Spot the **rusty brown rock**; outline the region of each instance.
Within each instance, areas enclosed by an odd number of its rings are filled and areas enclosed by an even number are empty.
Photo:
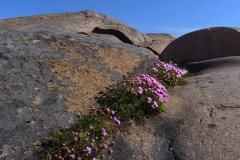
[[[161,55],[162,51],[166,48],[167,45],[171,43],[174,39],[176,39],[175,37],[169,34],[164,34],[158,33],[160,34],[154,33],[152,34],[145,34],[148,36],[152,38],[153,39],[152,43],[147,47],[150,49],[154,52],[158,54],[156,55]]]
[[[153,40],[151,38],[143,34],[132,28],[128,27],[124,25],[103,25],[100,27],[95,27],[92,32],[94,33],[105,34],[113,35],[115,36],[123,42],[125,43],[132,44],[136,45],[135,44],[143,42],[149,41]]]
[[[182,63],[190,62],[194,62],[212,59],[225,57],[232,56],[239,56],[240,54],[240,43],[238,43],[240,40],[240,29],[238,28],[222,27],[215,27],[211,28],[208,28],[192,32],[184,35],[178,38],[168,45],[163,51],[161,56],[165,56],[171,58],[177,59],[178,60]]]
[[[163,33],[150,33],[146,34],[146,35],[155,40],[161,40],[172,41],[177,38],[173,36],[174,35]]]
[[[150,33],[152,34],[148,34],[144,35],[149,37],[153,39],[152,40],[148,39],[144,42],[135,43],[134,45],[136,45],[142,47],[147,48],[154,52],[155,54],[159,56],[169,43],[170,44],[175,38],[175,37],[169,34],[159,33]]]

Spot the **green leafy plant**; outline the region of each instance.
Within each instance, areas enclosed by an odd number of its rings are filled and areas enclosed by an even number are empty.
[[[181,69],[177,67],[177,64],[172,64],[171,60],[169,63],[165,63],[159,60],[155,62],[149,72],[150,75],[157,79],[157,81],[164,85],[167,89],[168,88],[171,86],[175,86],[180,84],[181,85],[186,84],[186,82],[184,79],[180,78],[187,73],[187,70]]]
[[[117,119],[113,110],[107,109],[91,109],[88,116],[86,115],[79,119],[78,123],[77,123],[70,128],[60,132],[52,133],[52,139],[49,143],[45,150],[38,159],[46,159],[48,160],[53,159],[57,159],[61,160],[66,159],[79,160],[83,159],[90,160],[96,160],[102,158],[104,158],[107,153],[113,153],[111,146],[115,143],[110,141],[112,132],[117,123],[119,126],[121,122]]]
[[[168,96],[167,91],[164,86],[157,82],[155,78],[152,77],[147,74],[139,74],[141,75],[136,75],[130,80],[125,80],[118,83],[118,86],[112,88],[107,86],[107,91],[105,95],[105,99],[103,101],[102,106],[111,108],[116,111],[117,115],[123,123],[127,123],[130,119],[134,119],[138,123],[144,122],[144,117],[151,115],[154,115],[161,112],[165,110],[165,105],[168,101]]]
[[[198,72],[194,73],[188,73],[184,75],[183,74],[183,78],[197,76],[202,75],[202,72]]]
[[[129,80],[124,80],[120,82],[115,86],[106,86],[106,91],[100,99],[101,108],[97,109],[91,109],[88,115],[81,117],[77,123],[63,131],[52,133],[52,138],[48,145],[46,146],[44,152],[36,159],[47,159],[45,160],[55,159],[64,160],[62,159],[79,160],[83,159],[92,160],[104,159],[104,156],[108,153],[112,153],[113,151],[111,147],[115,142],[110,141],[112,135],[115,131],[118,125],[122,125],[127,126],[132,118],[138,124],[144,123],[146,117],[156,115],[166,110],[165,106],[168,102],[167,87],[186,84],[186,81],[181,77],[188,72],[179,68],[178,68],[176,64],[160,62],[160,61],[155,62],[148,74],[142,74],[133,76],[133,78]]]

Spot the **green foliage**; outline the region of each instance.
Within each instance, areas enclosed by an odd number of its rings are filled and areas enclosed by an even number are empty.
[[[181,77],[187,73],[187,70],[181,69],[177,67],[177,64],[172,64],[171,60],[169,63],[165,63],[161,61],[156,61],[153,65],[151,69],[150,69],[148,73],[152,76],[157,79],[158,83],[159,82],[167,88],[181,84],[181,85],[186,84],[186,80],[184,83],[184,81]]]
[[[108,152],[112,153],[112,149],[110,148],[113,143],[109,141],[116,128],[115,125],[120,123],[125,126],[129,125],[130,120],[134,120],[138,124],[144,123],[146,117],[153,116],[158,114],[166,110],[165,104],[167,104],[168,96],[166,88],[177,85],[183,85],[187,83],[181,76],[186,74],[187,70],[182,70],[176,67],[176,65],[169,64],[158,61],[148,73],[148,74],[135,75],[131,80],[124,80],[118,83],[117,87],[106,87],[107,89],[103,96],[100,98],[101,102],[101,108],[97,109],[90,109],[89,114],[79,118],[78,122],[66,130],[52,133],[52,138],[48,145],[46,146],[44,152],[37,159],[75,159],[80,158],[85,160],[97,158],[104,159],[104,155]]]
[[[177,87],[178,86],[181,86],[187,84],[187,81],[183,78],[178,78],[176,82]]]
[[[109,121],[109,113],[105,112],[102,110],[95,111],[95,109],[92,109],[89,115],[86,115],[79,119],[79,121],[70,128],[65,130],[66,131],[55,132],[51,134],[52,139],[49,143],[45,149],[44,153],[37,159],[57,159],[64,158],[71,159],[71,156],[75,155],[75,158],[80,157],[87,160],[88,159],[99,158],[107,153],[109,148],[111,144],[109,141],[110,136],[114,128],[114,124]],[[85,151],[86,147],[91,147],[91,153],[88,153]],[[110,135],[107,136],[103,136],[102,128],[104,128],[106,133]],[[99,147],[106,143],[107,143],[108,148]]]
[[[149,74],[156,78],[164,87],[165,85],[165,88],[169,88],[171,86],[176,86],[176,84],[177,78],[175,73],[171,71],[169,72],[164,72],[166,71],[162,68],[159,68],[157,72],[151,71],[149,71]]]
[[[117,89],[109,89],[105,94],[105,99],[103,100],[102,107],[107,108],[107,107],[112,109],[115,110],[117,115],[120,119],[123,124],[129,122],[129,120],[133,119],[138,124],[140,124],[144,122],[144,118],[147,116],[151,115],[155,115],[161,112],[165,111],[165,107],[162,101],[158,100],[158,108],[154,109],[152,108],[150,103],[147,103],[147,97],[152,97],[156,99],[158,98],[152,93],[150,92],[143,92],[143,94],[138,94],[137,91],[138,85],[133,85],[129,82],[125,81],[123,81],[118,85]]]
[[[184,75],[183,74],[183,78],[197,76],[202,75],[202,73],[200,72],[196,72],[198,73],[188,73]]]

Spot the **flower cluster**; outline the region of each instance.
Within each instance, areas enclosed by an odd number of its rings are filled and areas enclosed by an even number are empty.
[[[144,92],[147,94],[149,92],[153,93],[157,98],[157,100],[161,101],[166,104],[168,103],[168,96],[166,88],[161,84],[154,78],[150,76],[147,74],[139,74],[141,75],[136,75],[129,81],[126,82],[130,82],[130,87],[137,87],[137,93],[141,95],[145,93]],[[149,97],[148,96],[147,102],[149,103],[153,102],[154,107],[152,108],[157,108],[158,106],[156,101],[151,101],[153,100]]]
[[[174,81],[175,83],[177,79],[181,77],[188,72],[186,71],[188,70],[181,69],[177,67],[177,64],[172,64],[172,62],[168,63],[161,62],[160,60],[159,60],[155,62],[150,70],[150,74],[158,80],[159,82],[167,84],[173,85]]]
[[[97,110],[93,108],[89,111],[89,115],[82,118],[80,118],[79,124],[77,124],[70,129],[67,128],[65,134],[59,133],[54,136],[57,137],[62,137],[62,143],[57,145],[62,145],[61,149],[57,151],[52,150],[54,160],[55,159],[60,159],[58,160],[67,159],[77,160],[86,159],[96,160],[104,158],[106,153],[113,153],[113,149],[110,147],[115,143],[109,141],[110,137],[109,129],[113,127],[113,125],[120,124],[120,120],[115,116],[115,111],[108,108],[104,109],[99,109]],[[114,122],[115,123],[110,123],[106,121]],[[53,142],[55,141],[53,138]]]
[[[106,86],[107,91],[105,97],[104,101],[102,105],[108,107],[106,108],[111,108],[117,111],[117,115],[120,117],[121,121],[126,122],[130,120],[130,119],[134,119],[140,122],[144,121],[145,116],[154,114],[159,113],[165,110],[164,104],[168,104],[168,96],[166,88],[162,85],[154,78],[147,74],[141,74],[139,75],[135,75],[132,79],[119,82],[117,86],[113,87]],[[114,123],[120,124],[118,118],[112,117],[114,118],[110,118],[116,122]]]
[[[124,80],[120,82],[115,87],[106,86],[106,93],[98,100],[101,107],[97,109],[92,108],[87,115],[79,118],[79,122],[74,125],[70,128],[66,128],[66,131],[54,133],[51,145],[47,151],[46,157],[42,154],[43,159],[57,159],[61,160],[65,159],[76,160],[97,160],[104,159],[106,153],[113,153],[113,149],[111,147],[115,142],[110,142],[112,130],[114,129],[116,125],[124,124],[130,124],[124,122],[129,122],[130,119],[134,119],[138,123],[143,123],[146,116],[157,114],[165,110],[165,106],[168,102],[169,97],[166,89],[168,86],[172,86],[181,82],[181,76],[188,72],[179,68],[178,68],[176,64],[162,62],[158,60],[149,71],[149,74],[141,74],[133,76],[133,78],[129,80]]]

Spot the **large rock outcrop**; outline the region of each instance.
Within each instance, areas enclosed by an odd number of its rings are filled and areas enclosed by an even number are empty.
[[[98,107],[94,97],[107,86],[122,80],[122,76],[130,72],[130,76],[139,73],[144,73],[158,57],[149,50],[120,42],[115,42],[80,34],[70,34],[58,32],[41,31],[37,32],[28,32],[0,29],[0,82],[1,86],[0,91],[0,159],[24,158],[31,157],[34,151],[39,149],[52,131],[56,131],[67,127],[76,122],[77,114],[86,114],[91,107]]]
[[[184,35],[176,39],[165,48],[160,56],[172,58],[179,60],[182,63],[190,62],[194,62],[212,59],[225,57],[232,56],[240,56],[240,29],[236,28],[224,27],[216,27],[212,28],[208,28],[192,32]]]
[[[132,29],[122,30],[118,28],[121,24],[115,20],[103,15],[98,14],[88,11],[83,12],[68,13],[11,19],[0,21],[0,159],[25,159],[33,156],[34,152],[42,149],[43,145],[47,143],[51,132],[61,130],[77,121],[77,114],[86,114],[90,108],[99,106],[94,99],[105,86],[113,84],[121,80],[126,73],[130,72],[129,77],[139,73],[145,73],[158,58],[155,54],[160,54],[161,50],[159,46],[150,48],[151,44],[158,41],[161,43],[164,38],[168,42],[175,38],[168,35],[151,34],[145,35],[137,33],[132,35],[126,33]],[[177,45],[178,50],[191,48],[194,52],[195,42],[201,46],[193,53],[174,55],[184,62],[186,67],[195,72],[201,71],[202,74],[187,78],[188,85],[171,88],[169,92],[170,97],[166,112],[153,118],[149,118],[144,126],[138,126],[133,123],[130,129],[115,134],[113,138],[116,143],[113,147],[114,151],[109,159],[132,160],[159,159],[166,160],[170,159],[189,160],[196,159],[215,160],[219,159],[230,160],[240,158],[240,152],[239,99],[239,71],[240,57],[237,43],[229,44],[239,40],[239,29],[220,27],[202,30],[187,34],[186,43]],[[202,54],[202,50],[212,53],[221,53],[214,55]],[[164,52],[164,57],[173,54]],[[177,38],[169,46],[178,42]],[[223,44],[234,48],[225,48]],[[133,45],[143,46],[150,49],[139,47]],[[99,24],[95,25],[94,18]],[[116,27],[105,28],[109,25]],[[210,44],[204,42],[210,40]],[[206,51],[202,47],[207,46]],[[109,24],[104,27],[104,23]],[[203,32],[205,36],[199,34]],[[152,41],[145,37],[150,37]],[[227,36],[229,32],[231,37]]]
[[[74,34],[85,34],[89,35],[103,38],[116,41],[120,41],[124,43],[132,44],[134,45],[151,49],[155,54],[160,55],[163,48],[169,43],[168,36],[164,41],[162,37],[160,41],[158,37],[156,40],[147,35],[143,34],[139,32],[135,29],[117,20],[102,14],[97,13],[90,11],[80,11],[82,12],[67,13],[44,15],[16,18],[1,20],[0,23],[0,28],[5,28],[17,30],[22,31],[41,31],[60,32],[64,32]]]
[[[141,33],[127,25],[117,20],[102,14],[97,13],[90,11],[80,11],[82,12],[68,13],[45,15],[35,16],[12,19],[8,19],[0,21],[0,28],[5,28],[16,29],[20,31],[41,31],[64,32],[76,34],[78,32],[87,33],[91,32],[103,34],[108,34],[113,35],[117,37],[122,41],[126,43],[130,43],[131,44],[140,42],[151,41],[151,38]]]

